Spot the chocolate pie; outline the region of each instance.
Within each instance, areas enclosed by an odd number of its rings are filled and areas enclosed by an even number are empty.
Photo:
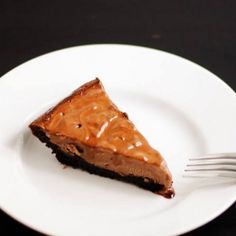
[[[85,170],[90,173],[135,184],[140,187],[169,198],[174,197],[174,191],[172,187],[172,177],[163,158],[160,153],[150,146],[148,142],[129,119],[126,113],[120,111],[114,103],[109,98],[104,89],[100,80],[96,79],[85,84],[76,90],[69,96],[60,102],[53,108],[48,111],[30,124],[29,126],[36,137],[47,146],[51,148],[60,162],[66,165]]]

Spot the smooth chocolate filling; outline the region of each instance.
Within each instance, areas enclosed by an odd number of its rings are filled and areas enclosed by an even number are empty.
[[[152,192],[160,194],[167,198],[172,198],[174,195],[173,189],[165,189],[164,185],[156,183],[151,179],[149,178],[131,175],[127,175],[125,176],[110,170],[102,168],[90,163],[83,159],[83,154],[84,150],[81,147],[77,146],[77,148],[81,155],[79,156],[75,154],[72,155],[60,149],[61,148],[50,141],[50,140],[45,134],[43,130],[37,127],[31,127],[33,134],[38,137],[41,142],[46,143],[46,146],[52,149],[52,152],[56,154],[56,159],[63,164],[70,166],[74,168],[79,168],[88,172],[92,174],[96,174],[104,177],[108,177],[112,179],[115,179],[134,184],[144,189],[152,191]]]

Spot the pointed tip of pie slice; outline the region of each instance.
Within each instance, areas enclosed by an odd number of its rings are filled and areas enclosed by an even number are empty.
[[[69,96],[60,102],[54,107],[34,121],[29,125],[34,135],[51,147],[56,154],[59,161],[77,168],[81,168],[96,174],[122,180],[133,183],[141,187],[169,198],[174,197],[174,190],[172,186],[172,177],[164,159],[159,152],[150,146],[148,142],[129,119],[126,113],[120,111],[107,95],[100,79],[96,79],[86,83],[77,89]]]

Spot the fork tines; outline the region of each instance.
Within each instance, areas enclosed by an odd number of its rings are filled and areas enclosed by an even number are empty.
[[[201,156],[202,157],[189,158],[189,162],[186,166],[185,170],[184,171],[189,174],[194,175],[194,177],[201,175],[210,176],[219,176],[236,177],[236,153],[222,153],[220,154],[213,154]]]

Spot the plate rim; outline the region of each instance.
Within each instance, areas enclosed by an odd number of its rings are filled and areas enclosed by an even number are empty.
[[[72,46],[63,48],[56,50],[50,51],[30,59],[16,66],[5,73],[1,76],[0,77],[0,83],[1,85],[1,80],[5,79],[6,76],[15,70],[20,68],[26,64],[34,61],[46,56],[53,54],[71,50],[78,48],[93,47],[108,47],[106,46],[113,47],[131,47],[139,49],[144,49],[152,51],[157,51],[164,54],[168,55],[172,57],[175,57],[180,60],[184,61],[193,65],[204,71],[214,77],[220,82],[222,83],[222,85],[229,89],[232,92],[236,94],[236,91],[235,91],[223,80],[218,76],[212,72],[201,65],[177,54],[166,51],[152,47],[144,46],[140,45],[116,43],[97,43],[93,44],[85,44]]]

